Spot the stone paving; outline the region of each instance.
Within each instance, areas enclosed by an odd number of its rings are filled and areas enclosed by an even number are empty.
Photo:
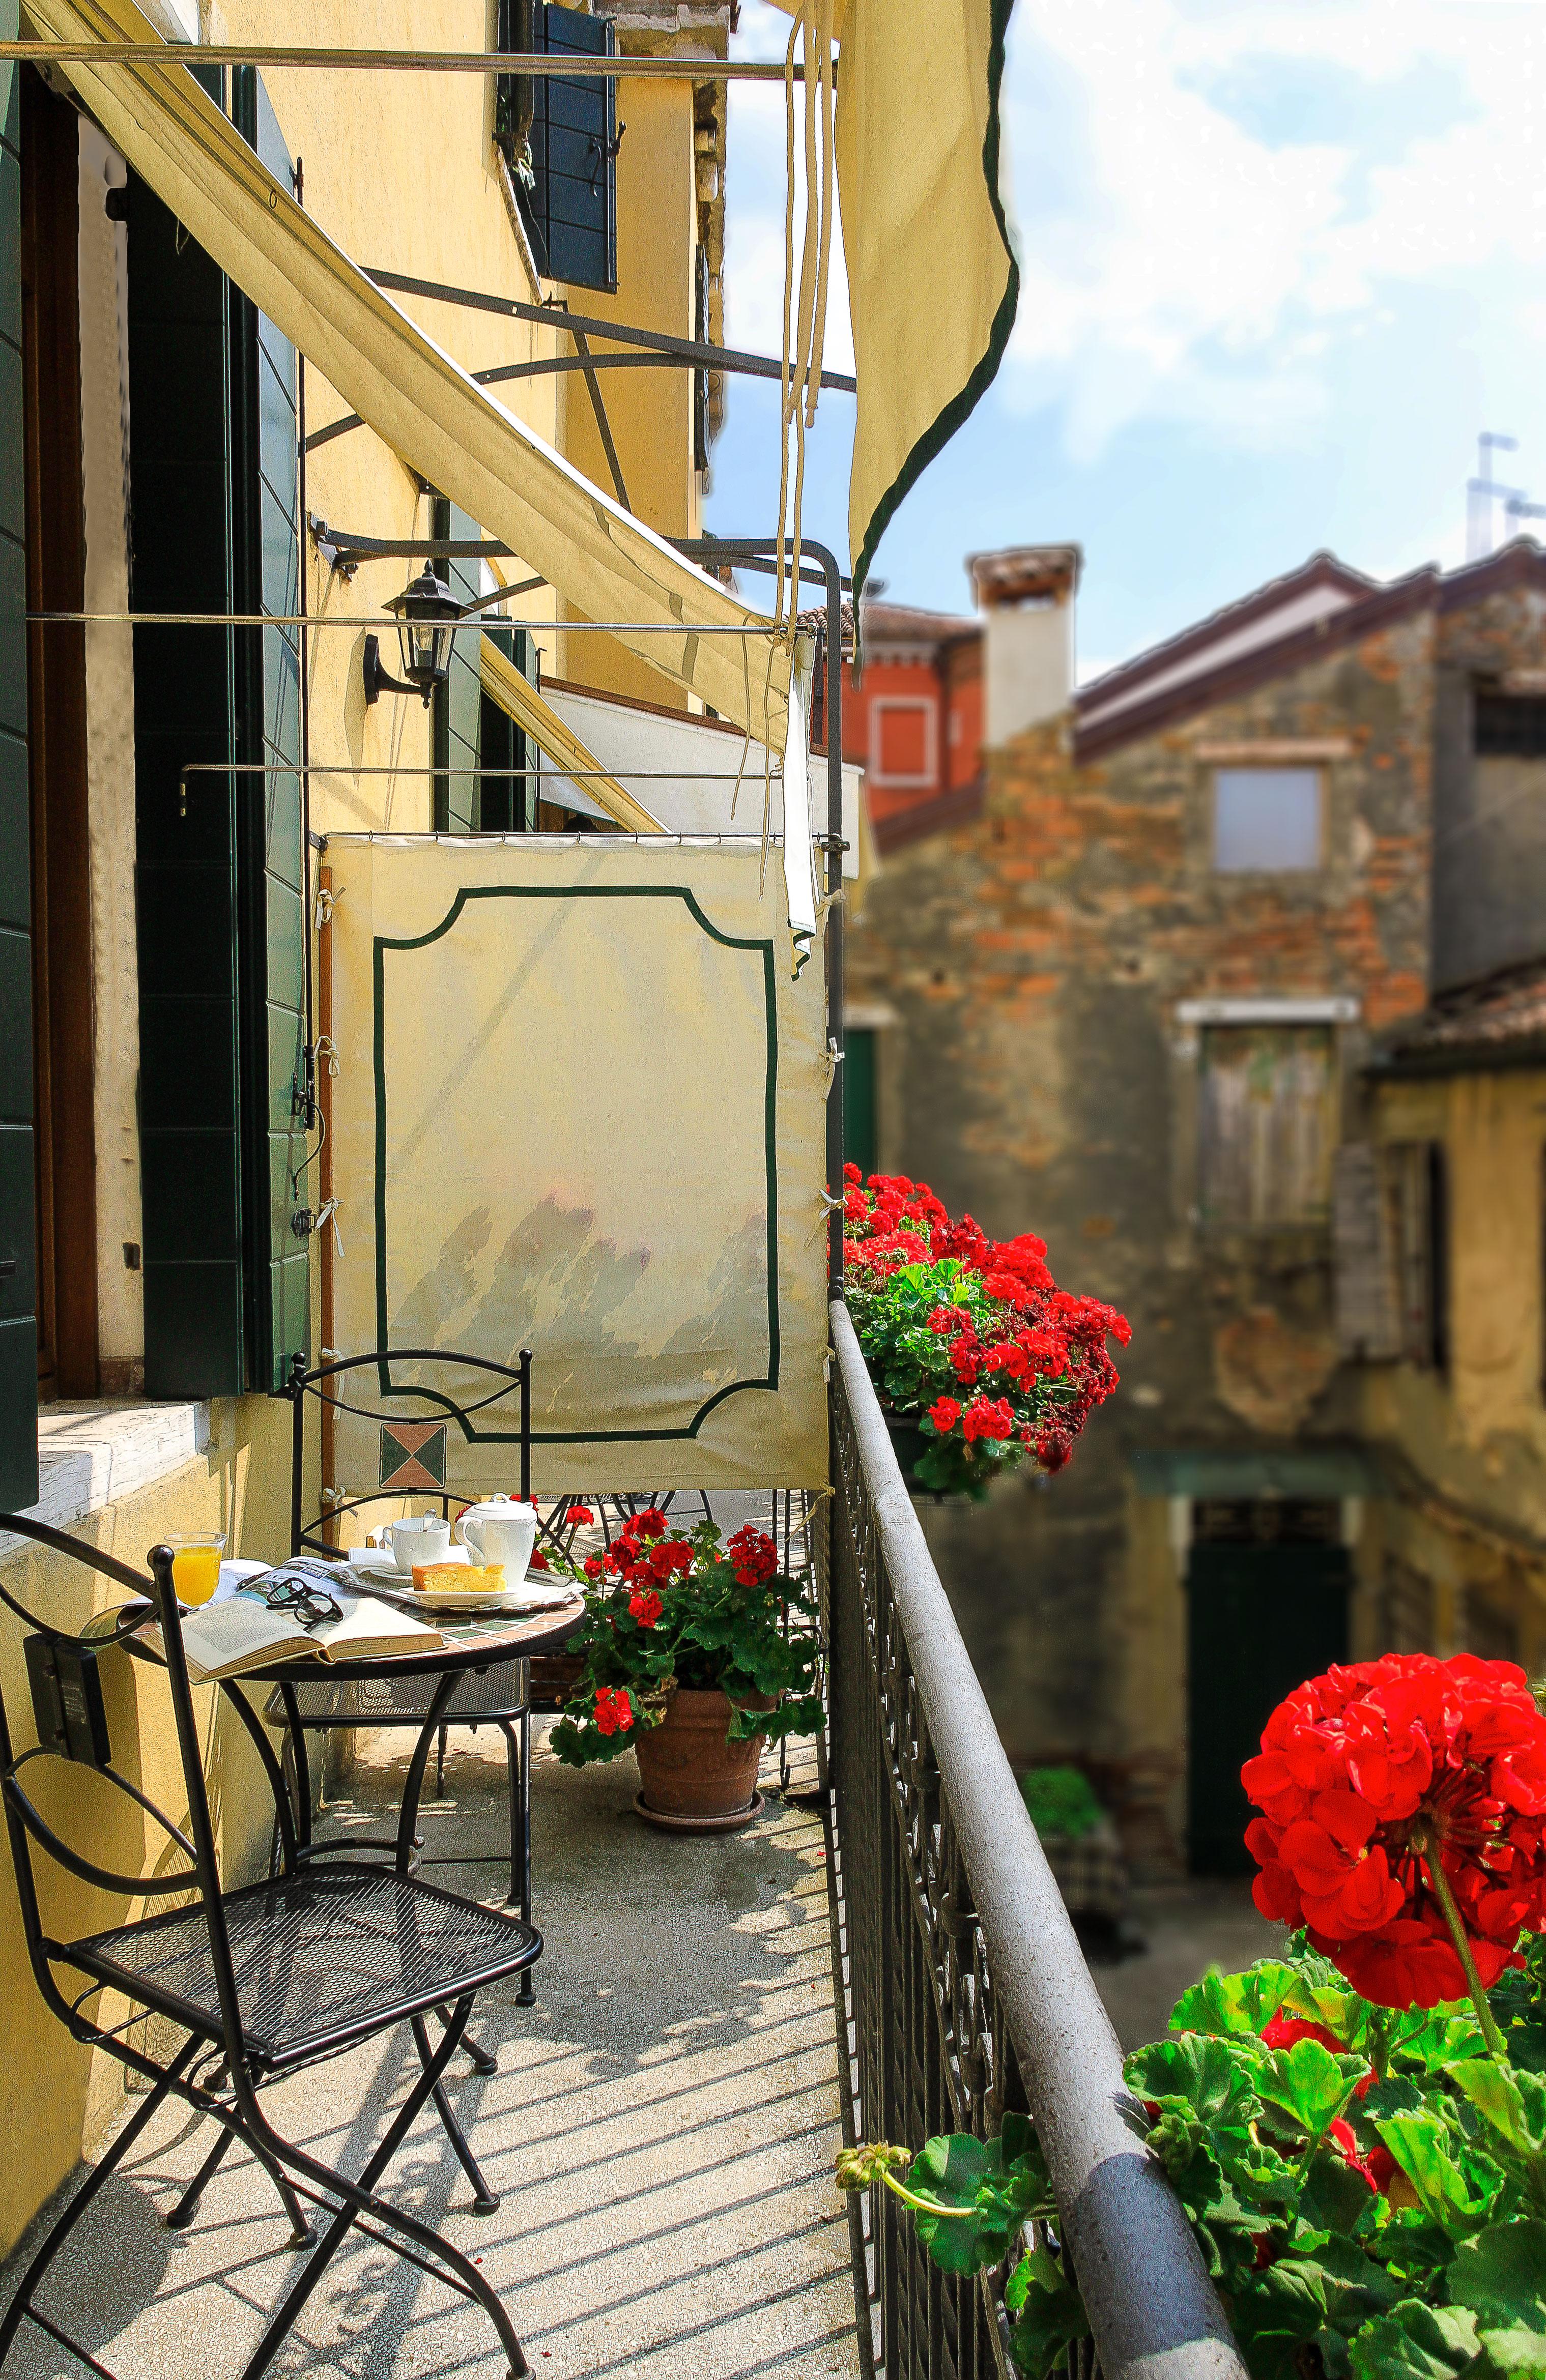
[[[508,2305],[535,2374],[589,2380],[627,2372],[647,2380],[856,2377],[859,2370],[846,2210],[831,2177],[840,2134],[824,1839],[818,1815],[771,1791],[762,1818],[740,1835],[699,1840],[654,1834],[634,1816],[635,1763],[567,1771],[540,1744],[533,1769],[535,1920],[545,1935],[534,2010],[515,2005],[515,1985],[480,1998],[477,2029],[500,2063],[486,2082],[456,2060],[452,2098],[502,2204],[491,2217],[471,2214],[471,2192],[432,2113],[420,2118],[384,2187],[483,2262]],[[191,2230],[173,2235],[160,2221],[209,2143],[204,2127],[168,2108],[76,2234],[43,2290],[43,2305],[125,2380],[206,2380],[240,2372],[295,2265],[277,2204],[245,2157],[215,2179]],[[343,2251],[272,2369],[346,2380],[502,2380],[504,2366],[482,2315],[367,2239]],[[355,2171],[417,2069],[405,2032],[310,2071],[266,2095],[279,2130]],[[427,1855],[492,1853],[505,1839],[504,1770],[493,1731],[453,1736],[443,1799],[424,1803]],[[380,1830],[382,1804],[396,1803],[407,1738],[368,1738],[343,1800],[330,1804],[324,1831]],[[80,2365],[27,2324],[7,2363],[7,2380],[78,2380]],[[493,1900],[503,1897],[505,1872],[472,1859],[432,1876]],[[794,1787],[814,1782],[810,1760],[797,1761]]]

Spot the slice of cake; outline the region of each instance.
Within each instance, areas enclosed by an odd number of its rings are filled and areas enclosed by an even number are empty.
[[[412,1576],[415,1591],[448,1600],[484,1601],[504,1592],[505,1582],[504,1564],[478,1565],[444,1562],[412,1566]]]

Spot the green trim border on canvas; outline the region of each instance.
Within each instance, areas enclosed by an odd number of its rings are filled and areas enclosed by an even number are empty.
[[[1007,29],[1016,0],[991,0],[991,34],[987,71],[989,109],[982,152],[984,176],[992,207],[1009,264],[1005,290],[994,315],[987,347],[962,389],[948,402],[911,448],[898,474],[871,514],[852,575],[856,642],[855,669],[862,665],[860,604],[863,589],[880,542],[896,511],[922,474],[972,413],[996,376],[1016,317],[1020,288],[1020,271],[1000,191],[1001,127],[1000,106]]]
[[[778,1202],[776,1111],[777,1106],[778,1036],[773,940],[728,935],[708,917],[689,887],[678,885],[555,886],[505,885],[459,887],[449,911],[438,925],[418,937],[372,937],[372,1052],[374,1103],[377,1346],[388,1344],[386,1220],[386,1099],[384,1035],[385,953],[422,949],[447,935],[469,902],[492,899],[678,899],[704,932],[724,947],[761,953],[767,1053],[764,1101],[764,1147],[767,1185],[768,1366],[765,1378],[732,1382],[703,1402],[687,1427],[665,1430],[532,1431],[532,1444],[657,1443],[696,1439],[708,1416],[727,1398],[745,1390],[777,1390],[780,1377],[781,1343],[777,1257]],[[465,1441],[475,1446],[518,1443],[518,1432],[479,1431],[450,1398],[432,1389],[400,1386],[391,1381],[388,1357],[378,1366],[378,1389],[383,1397],[411,1397],[444,1411],[455,1419]]]

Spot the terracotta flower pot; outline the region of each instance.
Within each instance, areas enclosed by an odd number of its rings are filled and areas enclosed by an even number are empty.
[[[740,1742],[726,1740],[733,1707],[724,1692],[678,1688],[670,1697],[663,1722],[639,1733],[634,1746],[641,1779],[640,1812],[690,1829],[696,1823],[714,1831],[753,1815],[758,1767],[765,1739],[761,1734]]]

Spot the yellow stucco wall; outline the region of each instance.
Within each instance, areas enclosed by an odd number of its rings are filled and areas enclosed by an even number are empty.
[[[1405,1485],[1374,1513],[1382,1549],[1434,1585],[1437,1650],[1464,1646],[1467,1588],[1516,1620],[1527,1667],[1546,1670],[1546,1400],[1541,1396],[1546,1314],[1543,1310],[1543,1154],[1546,1150],[1546,1072],[1520,1068],[1387,1086],[1377,1094],[1372,1128],[1382,1143],[1440,1141],[1445,1149],[1449,1200],[1448,1378],[1407,1363],[1372,1366],[1364,1372],[1364,1422],[1369,1436],[1394,1451]]]
[[[303,160],[306,207],[359,263],[527,302],[566,293],[532,283],[506,208],[493,144],[493,85],[475,76],[351,75],[275,69],[266,83],[292,155]],[[0,2254],[122,2108],[122,2068],[73,2045],[42,2004],[26,1962],[8,1861],[0,1874],[0,2115],[10,2151],[0,2171]],[[215,1402],[206,1455],[71,1527],[74,1534],[137,1566],[162,1535],[222,1525],[234,1553],[275,1560],[288,1548],[290,1413],[282,1401],[253,1397]],[[618,293],[573,292],[578,310],[691,334],[696,237],[691,84],[654,88],[631,79],[620,88],[618,112],[629,127],[618,163]],[[310,638],[312,760],[341,764],[311,783],[314,831],[430,828],[430,718],[418,702],[390,696],[368,709],[360,677],[364,629],[318,627]],[[205,0],[200,30],[206,41],[492,48],[493,0]],[[700,492],[692,459],[690,374],[649,370],[603,375],[604,395],[635,510],[672,535],[698,529]],[[307,508],[331,524],[384,539],[429,534],[429,504],[409,467],[363,427],[309,457]],[[229,1717],[213,1718],[203,1695],[209,1777],[231,1881],[253,1875],[266,1855],[272,1812],[255,1755]],[[168,1714],[155,1679],[120,1662],[109,1717],[123,1768],[180,1819],[185,1809]],[[552,354],[562,334],[506,318],[416,298],[399,301],[469,370]],[[582,379],[565,374],[502,385],[494,395],[604,486],[611,485]],[[147,1826],[98,1807],[105,1790],[85,1771],[55,1771],[39,1798],[61,1828],[105,1826],[114,1861],[148,1874],[161,1855]],[[539,636],[543,672],[676,702],[680,691],[599,636]],[[115,1592],[57,1557],[27,1551],[6,1559],[5,1583],[29,1608],[76,1625]],[[363,565],[350,582],[334,575],[307,540],[308,606],[320,617],[375,613],[418,567],[399,560]],[[118,1921],[125,1907],[82,1887],[49,1880],[51,1920],[67,1935]],[[0,1672],[19,1749],[29,1731],[18,1626],[0,1628]],[[307,428],[313,432],[348,409],[314,369],[306,373]],[[517,601],[517,617],[554,619],[557,600],[545,589]],[[318,1509],[315,1431],[309,1451],[308,1512]],[[313,1346],[322,1342],[313,1265]]]

